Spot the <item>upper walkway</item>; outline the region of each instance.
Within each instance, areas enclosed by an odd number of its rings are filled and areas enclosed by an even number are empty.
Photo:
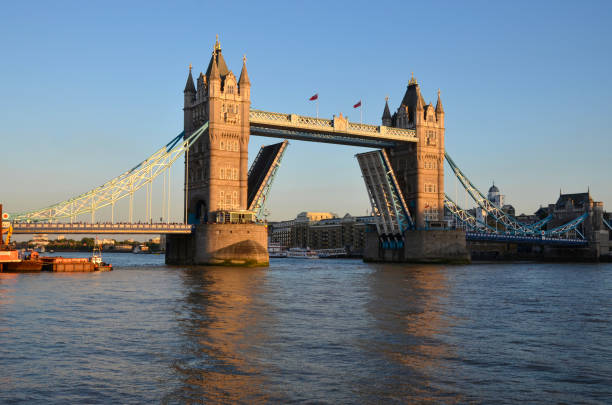
[[[15,222],[13,225],[13,233],[16,234],[191,234],[194,225],[179,223],[85,223],[81,222],[75,223],[25,223]]]
[[[251,110],[249,115],[251,134],[264,136],[300,140],[379,148],[386,147],[392,147],[399,143],[406,142],[418,142],[415,129],[407,129],[372,125],[350,122],[340,114],[331,120],[298,115],[255,110]]]

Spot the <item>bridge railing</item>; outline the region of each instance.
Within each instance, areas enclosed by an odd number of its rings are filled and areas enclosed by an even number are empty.
[[[350,122],[343,115],[335,116],[331,120],[293,114],[288,114],[258,110],[251,110],[249,116],[251,125],[259,125],[278,128],[297,129],[305,131],[330,133],[331,134],[339,133],[350,136],[369,138],[409,142],[417,142],[416,131],[413,129],[395,128],[389,127]]]
[[[85,222],[69,223],[31,223],[15,222],[13,225],[14,233],[18,234],[39,233],[191,233],[193,226],[188,224],[178,223],[89,223]]]

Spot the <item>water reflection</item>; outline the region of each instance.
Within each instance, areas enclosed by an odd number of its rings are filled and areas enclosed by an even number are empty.
[[[379,395],[404,402],[435,403],[454,403],[463,401],[453,388],[440,381],[440,376],[447,373],[448,360],[454,356],[453,349],[444,341],[443,336],[449,332],[451,321],[444,311],[445,304],[448,300],[449,288],[448,271],[436,266],[376,265],[368,283],[371,293],[370,301],[367,306],[369,314],[374,318],[372,340],[367,341],[368,349],[377,352],[391,364],[394,370],[389,371],[393,377],[386,382],[384,390],[365,392],[366,398],[373,399]]]
[[[220,268],[192,268],[183,272],[182,279],[185,290],[185,300],[178,309],[180,327],[185,338],[183,357],[174,363],[174,367],[183,385],[165,400],[178,401],[192,403],[208,402],[221,403],[254,403],[268,401],[268,396],[260,389],[265,385],[261,365],[257,363],[257,349],[265,340],[266,336],[259,324],[266,313],[262,309],[262,303],[254,302],[259,295],[266,269]]]

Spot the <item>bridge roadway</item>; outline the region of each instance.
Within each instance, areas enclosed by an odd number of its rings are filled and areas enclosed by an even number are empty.
[[[546,245],[578,246],[586,246],[589,242],[583,239],[563,238],[555,238],[540,236],[532,236],[510,235],[475,232],[466,232],[466,240],[468,241],[510,243],[524,243]]]
[[[81,222],[75,223],[35,223],[13,222],[13,234],[190,234],[193,229],[193,225],[178,223],[85,223]]]
[[[250,110],[249,118],[250,124],[250,131],[252,135],[328,143],[377,148],[392,147],[403,142],[418,142],[415,130],[349,122],[347,118],[340,115],[330,120],[305,116],[256,110]]]

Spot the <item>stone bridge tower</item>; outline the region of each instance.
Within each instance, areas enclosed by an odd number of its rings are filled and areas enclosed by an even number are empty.
[[[248,148],[250,132],[249,114],[250,108],[250,83],[244,58],[239,79],[228,69],[217,37],[206,73],[200,73],[195,84],[190,67],[184,94],[184,137],[189,136],[208,121],[209,127],[191,147],[186,154],[185,171],[185,220],[195,226],[192,235],[168,235],[166,246],[166,264],[197,264],[267,266],[269,261],[267,249],[267,230],[264,224],[255,222],[253,213],[247,211],[248,163]]]
[[[244,58],[239,80],[227,66],[217,37],[206,73],[198,76],[196,89],[190,68],[184,92],[184,122],[185,138],[190,135],[208,120],[210,129],[190,148],[185,167],[185,195],[187,218],[188,223],[197,224],[211,222],[216,212],[247,210],[247,199],[248,147],[250,131],[249,121],[250,101],[250,84],[246,67],[246,58]]]
[[[410,144],[388,150],[392,165],[395,171],[399,185],[418,229],[424,228],[442,220],[444,215],[444,137],[445,133],[444,120],[444,112],[439,92],[436,106],[430,103],[426,104],[415,77],[411,77],[407,89],[397,112],[392,115],[386,102],[382,119],[383,125],[402,128],[415,129],[418,140],[417,144]]]

